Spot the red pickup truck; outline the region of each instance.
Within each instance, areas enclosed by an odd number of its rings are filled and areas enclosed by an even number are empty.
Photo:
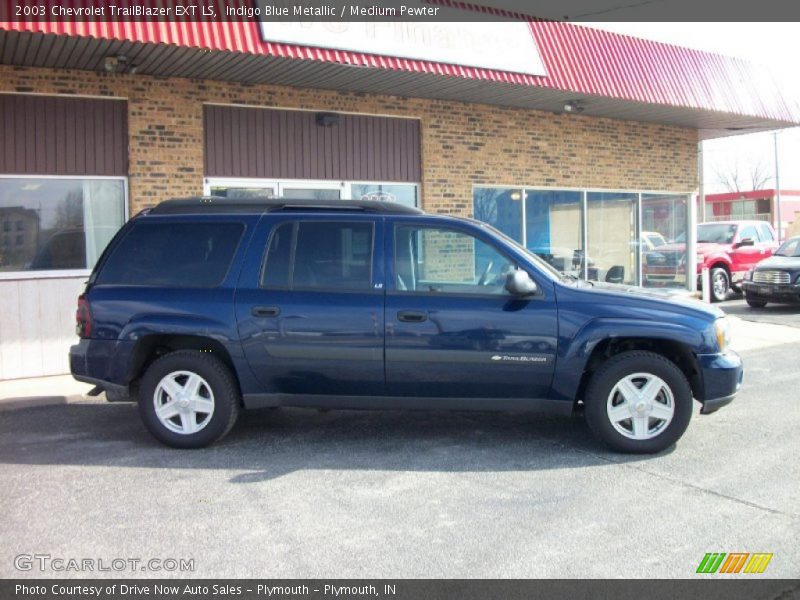
[[[769,223],[762,221],[721,221],[699,224],[697,228],[697,276],[701,274],[703,268],[708,268],[710,273],[712,301],[723,301],[732,287],[737,288],[746,273],[762,260],[772,255],[779,245],[775,231]],[[682,234],[674,242],[645,253],[643,257],[643,273],[646,285],[651,286],[685,284],[685,238]],[[698,289],[702,286],[698,279]]]

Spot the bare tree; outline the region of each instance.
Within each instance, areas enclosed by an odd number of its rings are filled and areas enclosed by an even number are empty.
[[[752,167],[749,174],[750,178],[751,189],[756,190],[763,189],[772,181],[773,177],[769,172],[767,168],[762,161],[760,161]]]
[[[717,182],[723,186],[728,192],[739,192],[762,189],[771,182],[772,178],[762,160],[754,164],[745,173],[741,168],[737,159],[733,164],[724,169],[716,169]]]

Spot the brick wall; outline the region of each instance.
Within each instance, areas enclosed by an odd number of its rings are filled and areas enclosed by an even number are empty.
[[[687,191],[696,188],[696,132],[688,129],[588,117],[454,102],[272,86],[252,86],[232,83],[111,74],[82,71],[0,66],[0,92],[115,96],[129,100],[129,185],[132,213],[169,197],[203,193],[202,106],[203,102],[365,113],[419,118],[421,122],[423,174],[422,189],[423,208],[432,212],[471,213],[473,184]]]

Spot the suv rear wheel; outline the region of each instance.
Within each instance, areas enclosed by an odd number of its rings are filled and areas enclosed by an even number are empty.
[[[686,377],[676,365],[659,354],[645,351],[627,351],[614,356],[608,360],[594,373],[586,390],[585,415],[590,428],[599,438],[614,450],[632,453],[653,453],[661,451],[673,444],[682,436],[688,426],[692,411],[692,392]]]
[[[239,412],[239,393],[234,377],[226,365],[212,355],[192,350],[180,350],[163,356],[150,365],[142,379],[139,392],[139,411],[145,425],[152,435],[164,444],[179,448],[201,448],[221,439],[233,427]]]

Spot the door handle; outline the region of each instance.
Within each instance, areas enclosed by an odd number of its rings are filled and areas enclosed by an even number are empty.
[[[251,310],[251,314],[255,317],[277,317],[280,313],[280,309],[275,306],[254,306]]]
[[[407,311],[398,311],[397,316],[398,320],[402,322],[415,323],[419,323],[423,322],[427,320],[427,312]]]

